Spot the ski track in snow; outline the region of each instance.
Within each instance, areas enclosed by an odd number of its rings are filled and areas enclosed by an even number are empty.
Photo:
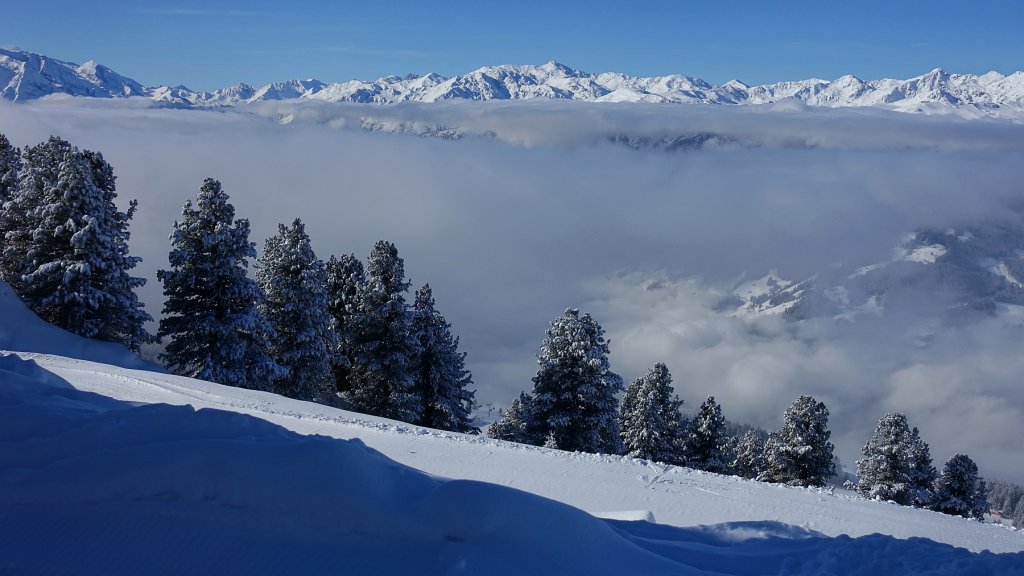
[[[933,512],[868,501],[844,490],[785,487],[618,456],[565,452],[425,428],[284,398],[268,393],[232,388],[176,376],[111,366],[57,356],[18,352],[82,390],[134,403],[165,403],[238,412],[255,416],[300,433],[347,439],[357,438],[392,459],[437,477],[477,480],[517,488],[613,518],[634,516],[638,511],[649,512],[659,523],[680,527],[738,522],[779,522],[835,536],[863,536],[877,532],[901,538],[922,537],[975,551],[1011,552],[1024,551],[1024,533]]]

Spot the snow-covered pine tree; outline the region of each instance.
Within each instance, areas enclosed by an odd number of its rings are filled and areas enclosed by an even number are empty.
[[[413,367],[419,346],[411,331],[411,313],[403,296],[409,286],[404,274],[404,263],[393,243],[378,240],[367,259],[368,282],[360,302],[360,320],[354,348],[354,360],[350,376],[351,388],[346,397],[356,411],[415,423],[419,418],[419,406],[413,390]]]
[[[521,392],[519,397],[515,398],[498,420],[494,422],[487,428],[486,435],[491,438],[526,444],[538,444],[530,434],[529,430],[531,398],[525,393]]]
[[[0,134],[0,207],[5,202],[11,199],[16,191],[21,162],[21,157],[17,148],[12,145],[5,135]],[[2,229],[0,229],[0,239],[2,239]]]
[[[32,310],[49,322],[82,336],[121,343],[135,351],[154,338],[144,328],[144,324],[152,319],[144,310],[134,291],[145,284],[145,279],[131,276],[129,272],[142,259],[128,255],[128,226],[137,206],[133,200],[127,212],[121,212],[115,204],[115,179],[112,169],[99,153],[80,150],[61,138],[52,137],[46,142],[24,150],[16,193],[0,210],[0,228],[4,233],[0,264],[3,276]]]
[[[757,478],[763,467],[764,441],[752,430],[747,430],[737,441],[735,449],[735,456],[731,465],[732,473],[738,476],[751,479]]]
[[[623,389],[622,379],[611,371],[608,359],[609,347],[602,328],[588,313],[580,317],[578,309],[567,309],[564,314],[553,320],[546,332],[538,359],[539,369],[534,378],[530,427],[532,435],[563,450],[602,453],[620,453],[622,449],[618,417],[618,403],[615,394]]]
[[[471,423],[471,413],[475,392],[468,389],[472,382],[472,375],[465,368],[465,353],[458,350],[459,338],[451,334],[451,326],[441,313],[437,311],[429,284],[424,284],[416,294],[412,319],[412,330],[419,343],[419,353],[414,362],[414,391],[420,404],[418,424],[431,428],[461,432],[479,432]]]
[[[128,271],[142,261],[142,257],[134,257],[129,254],[130,222],[138,205],[136,200],[130,201],[128,212],[120,212],[115,205],[116,196],[115,176],[111,167],[99,152],[84,150],[83,153],[90,166],[95,183],[104,197],[101,225],[101,230],[109,230],[109,244],[102,242],[103,250],[111,249],[105,276],[96,281],[111,298],[100,310],[102,317],[101,328],[96,338],[109,341],[121,342],[134,351],[138,351],[142,344],[153,342],[157,339],[144,328],[145,323],[153,320],[139,300],[135,290],[147,284],[145,278],[131,276]]]
[[[351,389],[350,376],[352,368],[356,361],[355,354],[355,347],[362,318],[360,305],[367,283],[363,263],[353,254],[343,254],[339,259],[332,255],[326,265],[327,276],[328,310],[335,322],[335,328],[338,338],[338,349],[332,369],[335,380],[335,386],[338,393],[345,394]]]
[[[914,496],[910,478],[912,466],[911,458],[914,446],[909,425],[904,414],[893,412],[884,415],[878,422],[872,436],[862,449],[863,458],[857,461],[857,474],[858,478],[857,491],[865,497],[895,502],[904,505],[913,504]]]
[[[267,299],[258,307],[277,335],[272,343],[271,354],[276,363],[286,370],[285,375],[273,382],[273,390],[281,395],[305,400],[324,401],[333,394],[334,384],[331,369],[337,345],[332,319],[327,310],[326,275],[324,264],[315,255],[301,219],[295,219],[290,228],[279,223],[278,234],[267,238],[263,252],[256,264],[256,278]]]
[[[804,486],[822,485],[834,475],[833,445],[829,440],[831,433],[828,428],[828,409],[823,403],[815,401],[813,397],[802,395],[785,411],[783,424],[779,431],[771,433],[765,445],[763,468],[758,480]]]
[[[266,297],[257,282],[246,275],[248,259],[256,256],[255,244],[249,241],[250,226],[248,219],[234,219],[235,211],[219,181],[207,177],[203,182],[195,206],[190,200],[184,204],[181,221],[174,221],[169,258],[170,270],[158,270],[157,276],[162,282],[166,299],[157,336],[171,338],[160,358],[174,373],[232,386],[270,391],[273,381],[285,376],[286,371],[274,361],[270,354],[274,333],[270,324],[257,309]]]
[[[934,497],[930,509],[948,514],[981,520],[984,513],[988,512],[987,492],[983,479],[979,478],[978,468],[974,461],[966,455],[956,454],[947,461],[935,484]]]
[[[672,378],[665,364],[659,362],[647,374],[632,381],[625,391],[621,405],[620,420],[621,435],[626,455],[660,462],[671,463],[678,461],[678,445],[681,434],[681,419],[680,408],[683,402],[675,395],[672,385]]]
[[[697,414],[691,421],[686,431],[683,456],[688,467],[712,472],[723,473],[727,470],[727,465],[723,458],[722,449],[725,443],[724,431],[725,423],[720,407],[715,400],[714,396],[709,396],[701,405]]]
[[[933,465],[928,444],[921,439],[918,428],[914,427],[911,431],[909,462],[910,462],[909,478],[911,493],[911,504],[920,507],[930,506],[933,496],[934,485],[937,478],[937,471]]]

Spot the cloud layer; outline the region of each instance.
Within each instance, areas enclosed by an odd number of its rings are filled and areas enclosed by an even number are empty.
[[[776,427],[785,408],[798,394],[811,393],[831,407],[836,443],[848,468],[884,410],[905,410],[940,462],[957,450],[971,454],[991,476],[1024,482],[1024,396],[1018,384],[1024,368],[1016,349],[1022,328],[1010,318],[989,319],[957,330],[937,330],[924,314],[840,324],[830,321],[785,322],[777,318],[742,320],[714,310],[738,277],[757,278],[773,268],[786,278],[802,279],[835,264],[862,265],[885,260],[900,237],[919,227],[943,228],[1006,220],[1024,192],[1024,126],[859,110],[808,110],[794,104],[736,110],[687,106],[471,103],[387,107],[273,103],[227,112],[150,109],[143,104],[54,99],[26,105],[0,105],[0,130],[18,145],[34,144],[55,133],[84,148],[100,150],[115,168],[121,199],[138,198],[141,205],[132,228],[132,250],[145,259],[139,270],[151,280],[141,295],[155,316],[163,301],[154,271],[165,265],[171,224],[206,176],[221,180],[241,216],[251,219],[257,245],[281,223],[302,216],[320,258],[351,251],[364,258],[377,238],[395,241],[414,285],[430,282],[439,305],[461,337],[482,401],[503,404],[531,384],[537,350],[548,322],[567,307],[583,307],[603,323],[612,340],[612,366],[629,381],[660,360],[668,364],[689,407],[714,393],[730,419]],[[693,134],[715,134],[701,150],[669,152],[610,143],[611,135],[646,146]],[[458,141],[363,132],[362,126],[413,133],[440,127],[463,136]]]

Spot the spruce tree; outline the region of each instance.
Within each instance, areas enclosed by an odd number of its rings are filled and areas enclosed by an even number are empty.
[[[779,431],[771,433],[765,445],[763,468],[758,480],[804,486],[821,486],[834,475],[833,446],[829,440],[831,433],[827,427],[829,412],[825,405],[812,397],[804,395],[797,398],[785,412],[782,426]]]
[[[497,421],[493,422],[488,428],[486,434],[490,438],[526,444],[537,444],[536,440],[532,437],[529,431],[531,399],[526,393],[521,392],[519,396],[512,401],[508,408]]]
[[[332,368],[337,392],[345,395],[351,390],[350,374],[356,361],[355,348],[362,319],[360,306],[367,283],[363,263],[353,254],[344,254],[339,258],[331,256],[326,265],[328,301],[328,310],[334,320],[338,341],[338,348]]]
[[[377,241],[367,260],[368,281],[360,302],[358,331],[353,347],[354,360],[349,377],[350,389],[346,397],[356,411],[415,423],[420,417],[420,408],[414,392],[412,374],[419,347],[411,328],[411,313],[405,301],[404,294],[409,286],[404,274],[404,261],[399,256],[394,244],[384,241]]]
[[[276,335],[271,348],[271,356],[285,371],[283,376],[274,381],[273,390],[281,395],[305,400],[324,401],[333,396],[334,382],[331,368],[337,346],[337,340],[331,317],[327,310],[326,275],[323,262],[316,257],[301,219],[295,219],[290,228],[280,223],[277,235],[267,238],[263,252],[257,263],[256,278],[267,297],[259,308]]]
[[[871,439],[865,444],[862,450],[863,458],[857,461],[858,492],[866,497],[894,502],[908,506],[913,503],[915,495],[911,485],[911,479],[913,443],[910,428],[904,415],[900,413],[888,413],[879,420]]]
[[[722,449],[725,443],[724,433],[725,421],[719,406],[713,396],[709,396],[702,404],[697,414],[690,423],[687,429],[684,444],[684,455],[686,466],[697,469],[720,473],[724,473],[727,468]]]
[[[21,158],[18,149],[12,145],[5,135],[0,134],[0,206],[12,198],[16,192],[21,163]],[[0,240],[4,231],[0,228]]]
[[[567,309],[563,315],[553,320],[546,333],[538,358],[539,370],[533,379],[534,385],[531,402],[531,435],[537,438],[544,438],[545,444],[564,450],[601,453],[620,453],[622,448],[618,417],[618,402],[615,395],[623,389],[622,379],[611,371],[608,359],[609,347],[602,328],[588,313],[580,317],[578,309]]]
[[[416,294],[413,310],[412,329],[419,345],[419,353],[413,362],[414,392],[419,403],[419,424],[431,428],[461,432],[479,432],[471,423],[471,413],[475,392],[468,389],[472,382],[472,375],[465,368],[465,353],[458,350],[459,338],[451,334],[451,326],[441,313],[437,311],[429,284],[425,284]]]
[[[49,322],[79,335],[121,343],[135,351],[154,338],[143,327],[152,318],[145,312],[134,291],[145,284],[145,279],[131,276],[129,272],[142,259],[128,255],[129,224],[137,205],[133,200],[127,213],[116,208],[115,178],[112,169],[99,153],[80,150],[61,138],[51,137],[48,141],[24,150],[16,192],[0,209],[0,229],[5,234],[0,256],[0,271],[30,309]]]
[[[747,430],[737,442],[735,449],[735,456],[730,467],[735,475],[750,479],[757,478],[763,468],[764,441],[752,430]]]
[[[273,328],[257,309],[266,297],[255,280],[247,276],[248,259],[256,256],[255,244],[249,241],[250,226],[248,219],[234,219],[235,211],[218,181],[208,177],[202,184],[195,206],[190,200],[184,204],[181,221],[174,222],[169,257],[171,269],[158,271],[157,276],[163,283],[166,300],[158,336],[171,338],[160,358],[174,373],[232,386],[264,390],[271,390],[273,381],[285,375],[285,371],[270,356]]]
[[[909,479],[911,494],[911,504],[920,507],[927,507],[933,499],[934,484],[937,478],[937,472],[932,462],[929,445],[920,438],[918,427],[911,430],[910,443],[910,452],[908,460],[910,464]]]
[[[620,428],[625,454],[637,458],[673,464],[678,458],[678,445],[681,438],[681,419],[680,408],[683,402],[675,395],[672,385],[672,378],[665,364],[658,362],[647,374],[632,381],[624,393],[620,413]]]
[[[984,481],[979,475],[977,466],[973,460],[966,455],[956,454],[947,461],[935,484],[933,500],[930,507],[934,510],[948,514],[981,520],[984,513],[988,512],[987,492]]]

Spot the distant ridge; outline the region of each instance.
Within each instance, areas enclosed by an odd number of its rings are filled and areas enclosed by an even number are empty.
[[[92,61],[79,65],[16,49],[0,49],[0,99],[22,102],[53,94],[103,98],[147,97],[163,105],[201,108],[231,106],[271,100],[311,99],[332,102],[378,103],[508,100],[551,99],[604,102],[697,103],[719,105],[751,105],[793,100],[815,107],[854,107],[877,106],[907,112],[944,113],[967,108],[983,115],[1021,114],[1024,110],[1024,71],[1005,76],[996,72],[979,75],[949,73],[939,68],[907,80],[886,79],[867,81],[848,75],[831,81],[815,79],[751,86],[735,80],[716,86],[694,77],[675,75],[645,78],[610,72],[596,74],[580,71],[554,61],[541,65],[506,65],[485,67],[460,76],[446,77],[435,74],[390,76],[371,81],[353,80],[341,83],[325,83],[318,80],[292,80],[259,87],[237,84],[211,92],[193,91],[183,86],[146,87]]]

